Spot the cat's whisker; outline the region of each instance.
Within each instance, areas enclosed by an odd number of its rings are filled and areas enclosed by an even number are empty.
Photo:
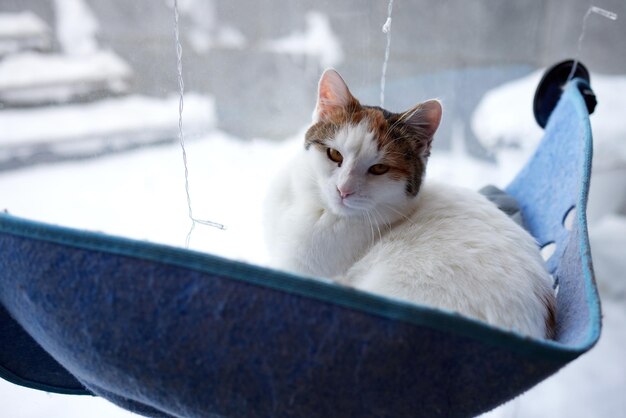
[[[402,118],[400,117],[386,130],[384,139],[385,138],[386,140],[396,126],[402,122],[403,122]]]
[[[381,220],[380,224],[384,225],[385,234],[388,230],[390,230],[391,226],[388,220],[387,221],[387,217],[383,216],[383,214],[375,207],[374,207],[371,209],[380,216]],[[379,231],[379,235],[382,240],[382,236],[380,233],[380,228]]]
[[[371,235],[370,246],[373,246],[376,242],[376,235],[374,231],[374,223],[372,220],[371,212],[368,210],[364,211],[364,212],[367,216],[368,221],[369,219]]]
[[[405,135],[399,136],[393,139],[392,143],[395,142],[406,139],[408,139],[416,137],[416,134],[412,133],[408,133]]]
[[[404,214],[394,208],[390,205],[383,203],[381,203],[381,205],[402,217],[402,218],[408,222],[412,225],[414,225],[414,222],[408,217]]]
[[[385,130],[385,134],[382,139],[382,143],[387,142],[387,141],[392,133],[394,128],[399,124],[404,122],[404,121],[401,115],[394,123],[392,123],[390,127]],[[396,138],[392,141],[392,143],[398,141],[399,139],[400,138]],[[410,135],[405,135],[402,139],[410,137]]]
[[[427,138],[417,134],[408,134],[406,135],[401,136],[394,138],[392,142],[391,140],[388,145],[391,145],[402,140],[409,139],[417,139],[419,142]]]
[[[374,218],[376,225],[377,230],[379,237],[379,241],[382,240],[382,234],[380,228],[380,226],[378,220],[376,216],[375,208],[373,208],[371,209],[375,212],[371,212],[371,213]]]
[[[381,216],[383,222],[389,230],[391,227],[391,223],[388,216],[383,216],[383,214],[376,208],[373,209]]]
[[[386,149],[385,152],[385,156],[388,157],[396,156],[400,157],[404,157],[406,154],[402,152],[398,151],[391,151]]]
[[[370,225],[371,231],[371,245],[375,244],[374,243],[375,238],[374,235],[374,231],[372,221],[369,214],[369,211],[364,211],[364,213],[367,217]]]

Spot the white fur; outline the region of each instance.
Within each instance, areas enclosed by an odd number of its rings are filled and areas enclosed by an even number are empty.
[[[381,160],[372,134],[364,124],[345,126],[328,145],[338,150],[345,157],[340,167],[314,146],[302,151],[276,180],[267,199],[265,219],[266,238],[275,267],[301,274],[331,278],[341,283],[391,297],[450,310],[540,339],[546,335],[546,300],[552,300],[551,281],[533,238],[479,193],[426,180],[416,198],[405,193],[405,181],[392,179],[389,175],[376,176],[367,173],[367,169]],[[343,200],[337,190],[344,186],[354,193]]]

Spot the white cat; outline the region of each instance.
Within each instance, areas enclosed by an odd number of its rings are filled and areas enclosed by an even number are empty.
[[[335,70],[327,70],[321,77],[313,123],[306,133],[303,149],[272,185],[267,201],[265,217],[266,240],[275,267],[301,274],[331,278],[343,284],[391,297],[450,310],[537,338],[551,337],[553,333],[555,301],[550,279],[533,238],[484,197],[475,192],[422,179],[434,134],[440,123],[442,109],[438,100],[427,101],[399,115],[380,108],[361,105],[352,95],[340,75]]]

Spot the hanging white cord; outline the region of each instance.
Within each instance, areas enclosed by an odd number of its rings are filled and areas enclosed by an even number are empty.
[[[382,32],[386,34],[386,40],[387,40],[381,78],[380,99],[380,106],[384,108],[384,98],[386,78],[387,67],[389,58],[391,41],[391,26],[392,20],[391,16],[393,7],[393,0],[389,0],[388,7],[388,13],[387,18],[382,28]]]
[[[174,0],[174,26],[177,61],[177,72],[179,88],[179,109],[178,132],[178,136],[182,152],[184,168],[185,187],[188,210],[188,216],[191,222],[191,226],[186,237],[185,247],[188,248],[192,233],[195,228],[196,223],[217,228],[222,230],[226,229],[224,225],[210,221],[197,219],[193,216],[190,193],[189,182],[189,176],[186,151],[185,148],[183,126],[183,121],[182,117],[184,105],[184,83],[182,69],[182,47],[179,35],[179,24],[178,1]]]
[[[577,45],[577,50],[576,55],[574,60],[574,64],[568,76],[567,80],[568,84],[573,78],[575,74],[580,58],[582,44],[586,31],[587,21],[590,15],[594,13],[599,15],[610,20],[614,21],[618,19],[618,15],[615,13],[599,7],[591,5],[583,17],[581,34],[580,34]]]

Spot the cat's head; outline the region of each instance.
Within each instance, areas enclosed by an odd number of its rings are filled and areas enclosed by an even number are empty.
[[[434,134],[441,120],[442,108],[438,101],[432,100],[419,104],[403,113],[391,113],[381,108],[361,105],[351,93],[341,76],[335,70],[326,70],[319,81],[317,104],[313,116],[313,124],[305,134],[305,147],[313,165],[322,203],[335,214],[342,216],[366,215],[388,219],[398,218],[392,214],[406,208],[418,193],[421,185]]]

